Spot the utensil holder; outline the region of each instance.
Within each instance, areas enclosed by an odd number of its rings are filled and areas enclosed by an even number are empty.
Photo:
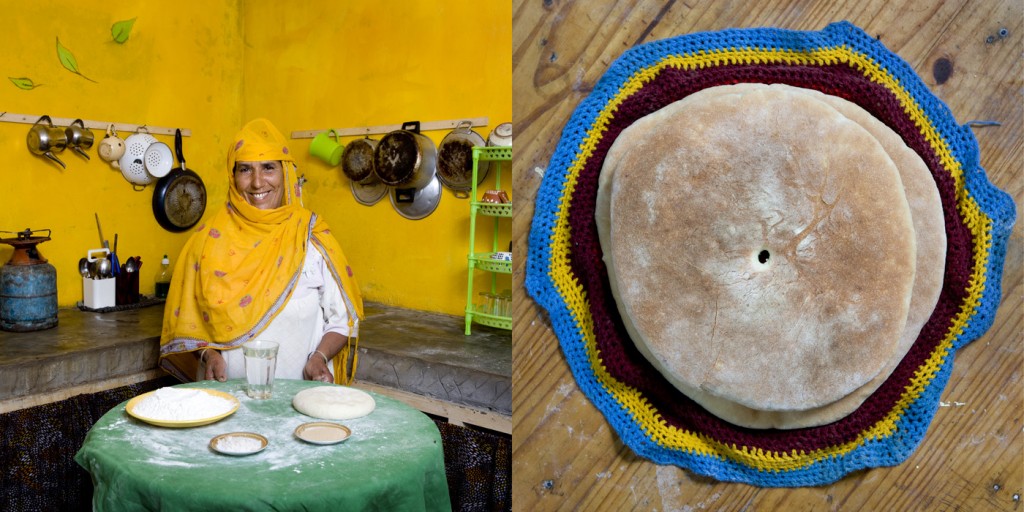
[[[116,305],[128,305],[138,303],[140,298],[139,289],[139,272],[128,272],[122,271],[115,277],[116,285]]]
[[[98,309],[116,306],[115,291],[115,278],[99,279],[92,279],[87,277],[83,277],[83,302],[86,307],[92,309]]]

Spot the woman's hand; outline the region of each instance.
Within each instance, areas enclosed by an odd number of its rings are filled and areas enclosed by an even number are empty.
[[[303,376],[305,380],[317,381],[333,383],[334,379],[327,366],[326,356],[322,356],[319,352],[314,352],[308,359],[303,370]]]
[[[202,361],[205,361],[205,380],[216,380],[222,382],[226,381],[226,362],[219,350],[206,349],[200,357]]]
[[[348,339],[347,337],[332,331],[330,331],[324,334],[316,349],[308,358],[303,370],[303,379],[309,380],[333,383],[335,379],[327,366],[331,364],[329,359],[341,351]]]

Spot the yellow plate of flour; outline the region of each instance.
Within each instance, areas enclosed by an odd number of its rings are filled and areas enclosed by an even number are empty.
[[[240,407],[239,399],[230,394],[210,389],[169,387],[163,388],[140,395],[128,401],[125,410],[128,415],[147,423],[158,426],[174,428],[182,428],[200,426],[214,423],[231,415]],[[153,400],[161,401],[169,405],[189,405],[189,403],[209,402],[209,397],[221,398],[231,403],[225,405],[222,401],[210,414],[203,414],[202,409],[189,411],[187,407],[178,407],[186,412],[194,412],[185,415],[185,419],[174,419],[170,416],[164,415],[153,415]]]

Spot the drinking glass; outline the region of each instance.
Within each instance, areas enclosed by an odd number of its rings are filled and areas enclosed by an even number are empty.
[[[245,365],[245,370],[247,382],[246,393],[250,398],[259,399],[267,399],[271,397],[276,366],[276,362],[279,344],[273,341],[261,340],[255,340],[243,344],[242,347]]]

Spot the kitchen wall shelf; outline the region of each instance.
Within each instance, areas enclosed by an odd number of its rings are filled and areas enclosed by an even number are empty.
[[[402,124],[393,124],[391,125],[384,125],[361,127],[331,128],[312,130],[300,130],[291,132],[291,138],[296,139],[313,138],[320,133],[333,129],[339,137],[379,134],[383,134],[402,129]],[[487,126],[489,122],[488,117],[484,117],[466,118],[451,120],[428,121],[420,123],[420,131],[443,130],[455,129],[461,121],[470,121],[474,127]],[[415,119],[410,119],[410,121],[415,121]]]
[[[508,330],[511,330],[511,318],[509,317],[476,311],[472,314],[473,316],[472,321],[482,325]]]
[[[512,217],[513,210],[511,203],[504,203],[500,204],[481,202],[478,205],[478,213],[483,215],[505,217]]]
[[[499,305],[487,303],[478,305],[474,303],[474,275],[477,270],[491,273],[490,295],[497,296],[497,274],[511,274],[512,263],[508,260],[495,258],[501,251],[498,239],[499,223],[502,218],[511,218],[513,214],[513,203],[493,203],[480,201],[477,188],[479,163],[484,162],[492,162],[491,166],[495,171],[495,188],[501,190],[501,174],[503,167],[512,161],[512,147],[474,147],[472,151],[473,161],[473,170],[470,206],[470,216],[467,299],[465,313],[465,335],[471,334],[472,323],[509,330],[512,328],[511,308],[511,298],[498,300]],[[491,252],[476,253],[476,223],[478,215],[494,218],[494,231]]]
[[[469,255],[469,259],[475,262],[475,266],[476,268],[490,272],[511,274],[511,261],[502,260],[493,258],[495,253],[477,253]]]
[[[82,119],[84,126],[91,130],[99,130],[105,132],[112,124],[117,132],[133,133],[142,128],[151,134],[168,135],[173,136],[177,128],[173,128],[117,122],[101,121]],[[3,111],[0,115],[0,122],[6,122],[26,124],[36,124],[43,115],[25,114],[19,114]],[[50,117],[55,127],[68,126],[78,118]],[[191,130],[184,128],[180,128],[182,136],[191,136]]]

